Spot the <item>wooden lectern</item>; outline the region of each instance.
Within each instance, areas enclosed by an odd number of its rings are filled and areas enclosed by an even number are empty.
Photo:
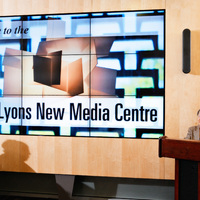
[[[175,158],[175,200],[200,200],[200,141],[194,140],[174,139],[170,139],[165,136],[164,136],[159,139],[159,157],[162,157]]]

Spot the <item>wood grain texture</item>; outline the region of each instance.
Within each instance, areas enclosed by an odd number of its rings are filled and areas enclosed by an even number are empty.
[[[198,42],[199,38],[198,33],[200,28],[199,23],[200,14],[197,9],[200,5],[200,1],[191,1],[189,2],[185,0],[180,1],[176,0],[172,2],[170,0],[166,0],[166,66],[165,71],[166,75],[165,100],[166,104],[165,109],[165,131],[167,136],[170,137],[183,139],[186,135],[189,127],[197,124],[197,119],[196,115],[197,111],[200,107],[200,92],[199,94],[200,86],[200,78],[198,74],[194,75],[194,72],[197,68],[199,56],[198,55],[200,51]],[[191,73],[185,75],[182,71],[182,32],[185,28],[189,28],[191,31]],[[166,178],[172,177],[174,172],[171,170],[173,167],[171,159],[167,159],[165,163],[165,172]]]
[[[152,1],[146,0],[109,0],[111,1],[103,0],[92,0],[92,11],[109,11],[128,10],[139,10],[158,9],[165,9],[165,0],[150,0]]]
[[[165,117],[165,132],[168,137],[182,138],[186,135],[188,127],[196,123],[196,112],[200,105],[200,95],[199,91],[200,87],[200,82],[199,73],[197,68],[199,63],[199,50],[200,14],[198,9],[200,6],[200,2],[193,0],[189,1],[185,0],[109,0],[41,0],[0,0],[0,15],[15,15],[38,14],[61,13],[110,11],[131,10],[166,9],[166,61],[165,65],[166,69]],[[57,137],[13,136],[1,135],[0,145],[1,149],[1,155],[4,155],[2,144],[6,141],[13,140],[17,141],[15,147],[8,146],[8,152],[12,152],[15,148],[15,155],[11,158],[5,157],[0,160],[1,170],[12,171],[33,171],[39,173],[73,174],[82,175],[110,176],[121,177],[147,178],[166,179],[174,179],[174,163],[173,159],[163,158],[158,158],[158,140],[125,139],[83,138]],[[192,66],[193,73],[186,75],[182,73],[182,32],[184,28],[190,28],[192,36]],[[30,154],[26,158],[28,150]]]
[[[6,0],[0,0],[0,6],[1,4],[0,10],[0,14],[1,16],[6,15],[18,15],[39,14],[43,14],[66,13],[83,12],[87,12],[91,11],[91,0],[73,0],[73,4],[71,0]]]
[[[167,138],[166,136],[159,138],[159,157],[165,157],[179,159],[185,160],[200,161],[200,142],[195,140],[176,139]]]
[[[197,10],[196,7],[200,6],[200,2],[195,1],[189,2],[183,0],[179,1],[174,1],[171,5],[171,1],[166,1],[166,8],[167,12],[166,23],[166,75],[166,130],[168,133],[167,135],[172,137],[183,138],[186,134],[189,126],[195,125],[196,121],[196,111],[200,108],[199,95],[200,81],[199,77],[192,74],[184,74],[182,71],[182,32],[185,28],[189,28],[191,30],[192,46],[191,44],[192,58],[192,63],[191,68],[194,69],[194,62],[197,57],[199,51],[198,44],[193,45],[195,42],[193,36],[193,32],[198,31],[199,27],[199,20],[200,14]],[[195,59],[193,53],[195,52]],[[198,43],[198,39],[196,42]]]

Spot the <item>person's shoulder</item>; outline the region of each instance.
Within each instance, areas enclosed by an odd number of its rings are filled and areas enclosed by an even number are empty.
[[[197,130],[198,126],[191,126],[191,128],[190,126],[188,130],[192,130],[190,131],[194,130]]]

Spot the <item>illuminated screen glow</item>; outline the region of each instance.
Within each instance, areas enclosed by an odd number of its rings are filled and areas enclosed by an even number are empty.
[[[86,137],[153,138],[158,138],[164,134],[164,95],[165,59],[164,38],[165,14],[164,10],[153,10],[147,11],[106,12],[98,13],[67,14],[24,16],[0,17],[0,133],[10,135],[36,135]]]

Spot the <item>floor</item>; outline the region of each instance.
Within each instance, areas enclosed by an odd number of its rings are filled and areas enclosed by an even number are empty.
[[[0,200],[59,200],[57,199],[41,198],[29,197],[25,197],[9,196],[0,196]],[[124,199],[125,198],[121,199],[117,199],[111,198],[113,199],[102,198],[86,197],[75,197],[71,200],[138,200],[136,199],[129,199],[131,198],[127,199],[128,198]]]
[[[57,199],[53,199],[51,198],[52,199],[46,198],[40,198],[28,197],[24,197],[10,196],[0,196],[0,200],[59,200]]]

